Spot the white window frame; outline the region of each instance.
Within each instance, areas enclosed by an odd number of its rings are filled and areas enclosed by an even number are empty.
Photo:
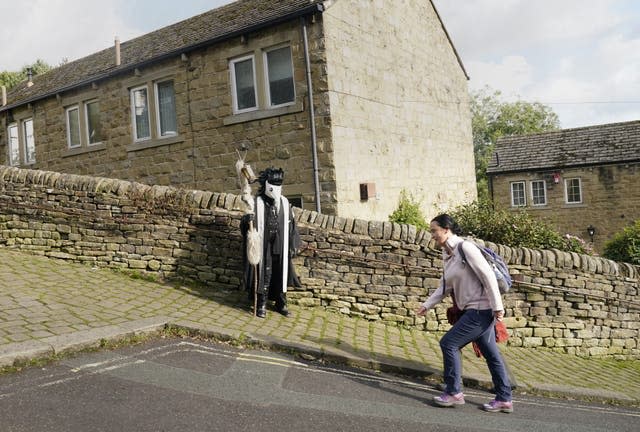
[[[99,105],[99,101],[97,99],[93,99],[87,101],[83,103],[84,107],[85,121],[85,132],[86,142],[88,146],[98,145],[102,143],[103,137],[98,141],[91,143],[91,137],[89,109],[89,105],[94,104],[94,103]],[[102,128],[100,128],[100,129],[102,133]]]
[[[581,182],[581,178],[577,177],[573,177],[575,178],[567,178],[564,180],[565,188],[565,203],[568,204],[582,204],[583,202],[583,195]],[[580,197],[579,201],[569,201],[569,183],[571,183],[577,180],[578,184],[577,183],[578,190]]]
[[[510,183],[510,190],[511,206],[514,207],[525,207],[527,203],[526,192],[526,185],[525,181],[515,181]],[[514,198],[515,198],[514,193],[514,186],[516,185],[521,185],[522,189],[521,191],[522,195],[523,203],[521,204],[516,204]]]
[[[80,148],[82,145],[81,133],[80,116],[80,109],[78,104],[67,107],[65,110],[65,114],[67,135],[67,144],[69,149],[73,149]],[[77,145],[72,145],[71,138],[71,127],[69,113],[74,110],[77,111],[78,121],[78,139],[79,141]]]
[[[173,104],[174,114],[176,122],[176,130],[177,128],[177,114],[176,110],[175,87],[175,83],[173,79],[166,79],[162,80],[154,81],[154,92],[156,121],[156,129],[157,137],[160,138],[176,136],[178,134],[177,130],[173,131],[168,131],[163,134],[162,131],[162,125],[160,109],[160,104],[158,86],[160,84],[171,82],[174,91]]]
[[[23,134],[23,138],[24,161],[25,165],[33,164],[36,162],[35,153],[35,144],[34,127],[33,118],[27,118],[22,121]],[[27,127],[29,123],[31,126],[31,135],[28,134]],[[32,152],[33,157],[29,157]],[[31,153],[30,148],[33,148]]]
[[[20,152],[19,131],[19,127],[17,123],[10,123],[7,127],[7,134],[8,143],[7,147],[8,153],[8,161],[10,166],[20,166]],[[13,141],[11,132],[13,128],[15,131],[15,141]],[[13,158],[14,148],[17,152],[17,156],[14,161],[14,158]]]
[[[251,54],[229,60],[230,67],[231,83],[232,90],[233,112],[236,114],[247,112],[255,111],[259,109],[259,104],[257,83],[256,76],[256,63],[254,54]],[[235,65],[242,62],[246,61],[250,59],[252,66],[252,75],[255,106],[242,109],[238,109],[238,100]]]
[[[134,142],[146,141],[152,139],[151,115],[151,111],[149,93],[149,89],[147,85],[138,86],[130,89],[131,120],[132,121]],[[142,137],[138,137],[138,129],[136,121],[136,116],[135,109],[136,111],[134,92],[143,89],[146,91],[146,96],[147,120],[149,127],[149,132],[148,136]]]
[[[530,183],[531,202],[532,206],[543,206],[547,205],[547,192],[546,181],[544,180],[531,180]],[[541,183],[542,185],[542,202],[536,202],[536,196],[534,193],[534,184],[538,184]]]
[[[266,95],[266,99],[268,104],[268,108],[276,108],[290,105],[294,104],[296,99],[295,82],[294,72],[293,65],[293,55],[290,44],[286,44],[270,48],[268,50],[264,50],[263,54],[264,76],[264,83]],[[290,63],[289,63],[292,80],[293,90],[293,96],[292,100],[279,104],[273,104],[271,98],[270,85],[269,68],[268,53],[278,50],[283,49],[288,47],[290,56]]]

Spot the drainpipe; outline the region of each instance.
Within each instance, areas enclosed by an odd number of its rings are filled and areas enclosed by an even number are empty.
[[[318,169],[317,140],[316,133],[312,83],[308,41],[307,30],[307,25],[304,17],[300,18],[303,36],[307,86],[308,90],[308,100],[310,120],[313,168],[313,175],[316,209],[317,213],[321,213],[320,192]]]

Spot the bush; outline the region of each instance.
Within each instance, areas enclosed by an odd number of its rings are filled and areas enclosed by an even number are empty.
[[[619,262],[625,262],[640,265],[640,219],[635,221],[633,225],[625,228],[622,231],[615,234],[612,239],[605,243],[603,255],[607,258]]]
[[[541,249],[549,249],[554,248],[565,251],[587,254],[593,254],[590,245],[578,237],[567,235],[563,236],[543,221],[535,219],[523,211],[514,212],[510,211],[493,209],[489,203],[481,203],[476,202],[458,207],[449,214],[458,222],[461,229],[467,234],[491,242],[516,247],[523,247]]]
[[[408,193],[403,189],[400,194],[398,207],[389,217],[389,221],[404,224],[409,224],[421,229],[428,229],[428,225],[418,203],[414,198],[412,194]]]

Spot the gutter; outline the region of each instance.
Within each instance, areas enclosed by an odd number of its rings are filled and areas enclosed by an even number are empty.
[[[219,36],[177,49],[168,52],[141,62],[130,64],[124,67],[90,77],[73,84],[69,85],[35,96],[20,101],[12,104],[0,107],[0,112],[4,111],[54,96],[58,94],[78,88],[99,81],[114,77],[139,68],[186,53],[234,38],[245,34],[311,14],[324,11],[323,5],[319,3],[300,10],[284,15],[262,23],[257,24]]]
[[[619,165],[640,163],[640,158],[636,159],[598,162],[592,162],[580,164],[562,165],[557,166],[531,167],[510,170],[498,171],[487,171],[487,176],[495,176],[508,174],[525,173],[536,171],[554,171],[566,169],[594,167],[614,165]]]

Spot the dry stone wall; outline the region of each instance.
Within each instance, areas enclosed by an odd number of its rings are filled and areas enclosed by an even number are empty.
[[[154,186],[106,178],[81,176],[0,166],[0,245],[56,258],[171,277],[180,276],[204,283],[215,289],[239,289],[242,277],[241,240],[238,227],[242,212],[238,195]],[[329,216],[297,208],[295,212],[304,246],[294,261],[304,287],[290,291],[289,298],[300,305],[324,307],[367,320],[375,320],[432,331],[444,331],[449,328],[445,318],[446,302],[429,312],[426,318],[415,316],[414,311],[429,293],[438,288],[442,256],[434,247],[429,234],[408,225]],[[639,267],[598,258],[552,250],[513,249],[500,245],[490,245],[505,257],[512,271],[523,281],[504,297],[511,345],[556,350],[584,356],[608,356],[639,358],[640,304],[638,297]]]

